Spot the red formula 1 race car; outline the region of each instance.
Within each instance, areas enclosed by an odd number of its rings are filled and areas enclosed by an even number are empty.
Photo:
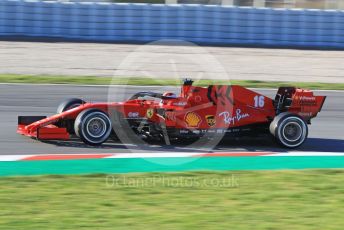
[[[237,85],[211,85],[207,87],[192,86],[193,80],[185,79],[179,96],[172,93],[138,92],[125,102],[93,103],[88,103],[78,99],[69,99],[59,105],[57,114],[49,117],[37,116],[19,116],[17,133],[42,140],[68,140],[71,134],[75,134],[85,143],[91,145],[99,145],[106,141],[110,136],[117,136],[121,141],[132,140],[133,135],[138,139],[159,139],[169,144],[171,140],[181,141],[194,138],[221,138],[225,136],[233,136],[255,134],[255,135],[271,133],[278,143],[289,148],[294,148],[303,144],[307,138],[308,132],[308,125],[315,116],[320,112],[326,98],[325,96],[314,96],[312,91],[291,87],[279,87],[275,100],[253,91]]]

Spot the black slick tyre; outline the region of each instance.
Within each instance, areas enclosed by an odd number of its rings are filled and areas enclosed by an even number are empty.
[[[59,114],[73,108],[80,106],[80,105],[85,103],[86,102],[81,99],[77,98],[70,98],[61,102],[57,108],[57,114]],[[74,126],[74,119],[67,119],[69,120],[64,120],[60,121],[58,126],[61,127],[63,127],[67,129],[68,133],[73,134],[75,133]]]
[[[299,116],[291,113],[286,112],[278,115],[274,119],[270,125],[270,132],[275,138],[278,143],[284,147],[289,148],[296,148],[302,145],[306,141],[308,134],[308,127],[306,122]]]
[[[86,102],[81,99],[77,98],[70,98],[63,101],[59,104],[59,105],[57,109],[57,113],[59,114],[73,108],[80,106],[80,105],[85,103]]]
[[[80,113],[77,117],[74,123],[74,127],[75,133],[84,143],[89,145],[96,146],[100,145],[108,139],[111,133],[112,128],[111,122],[107,114],[100,110],[96,109],[87,109]]]

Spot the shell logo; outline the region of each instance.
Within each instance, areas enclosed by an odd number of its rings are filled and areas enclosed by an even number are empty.
[[[188,127],[196,128],[200,125],[201,121],[201,117],[197,114],[193,112],[189,112],[186,114],[184,119]]]

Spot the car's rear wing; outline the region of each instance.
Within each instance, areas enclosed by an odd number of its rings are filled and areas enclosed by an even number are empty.
[[[316,117],[319,112],[321,111],[327,96],[315,96],[313,91],[294,87],[280,87],[277,93],[274,102],[275,108],[277,114],[288,111],[289,112],[295,113],[299,115],[308,121],[312,118]]]

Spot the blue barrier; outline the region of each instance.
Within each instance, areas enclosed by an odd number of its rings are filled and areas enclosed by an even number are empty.
[[[287,46],[303,46],[344,48],[344,11],[334,10],[271,9],[267,8],[236,7],[201,5],[178,5],[107,3],[85,3],[53,2],[9,0],[2,0],[0,4],[0,36],[26,36],[49,37],[72,39],[106,41],[116,41],[147,42],[162,39],[178,39],[196,42],[215,44],[229,44]]]

